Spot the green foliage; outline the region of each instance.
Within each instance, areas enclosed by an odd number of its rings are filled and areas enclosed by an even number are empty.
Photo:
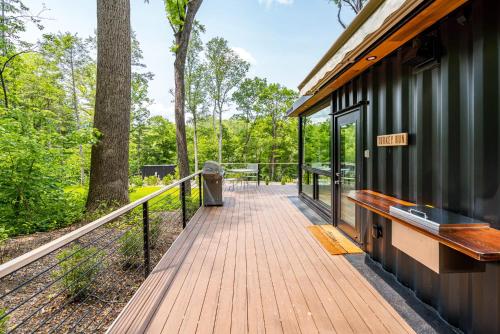
[[[83,38],[68,32],[43,35],[36,49],[41,52],[31,52],[32,46],[22,41],[21,36],[27,22],[39,23],[19,0],[4,0],[6,19],[0,23],[2,30],[7,32],[5,39],[0,41],[0,65],[4,64],[10,56],[17,55],[10,60],[2,74],[7,98],[0,94],[0,239],[11,236],[49,230],[66,226],[82,219],[89,221],[109,212],[111,208],[103,207],[92,214],[83,215],[89,172],[91,147],[99,138],[99,133],[92,131],[96,83],[95,38]],[[217,37],[204,44],[201,37],[205,29],[195,21],[188,49],[185,74],[186,92],[186,111],[190,116],[187,126],[188,156],[201,164],[208,160],[218,160],[219,152],[224,162],[291,162],[297,159],[297,120],[284,117],[297,94],[293,91],[260,78],[245,79],[250,64],[239,58],[223,38]],[[132,91],[130,149],[130,175],[135,175],[146,164],[169,164],[177,161],[175,124],[161,116],[150,116],[149,108],[153,101],[148,96],[149,84],[153,76],[144,66],[139,42],[132,36]],[[165,0],[167,15],[175,30],[182,31],[188,0]],[[154,177],[144,181],[134,176],[129,181],[134,187],[130,195],[132,201],[159,189],[160,181]],[[262,175],[268,175],[268,182],[292,176],[294,171],[264,167]],[[178,192],[163,194],[165,210],[178,210]],[[232,107],[231,103],[235,104],[238,113],[228,120],[221,116]],[[174,181],[170,175],[160,182],[166,185]],[[194,200],[189,203],[194,211],[197,204]]]
[[[64,226],[79,218],[82,212],[82,199],[76,194],[68,194],[64,192],[65,158],[71,153],[71,148],[80,142],[90,141],[91,136],[86,136],[81,133],[69,134],[65,136],[59,133],[57,128],[60,124],[56,116],[48,110],[26,110],[22,107],[3,112],[4,117],[0,118],[0,227],[5,228],[10,235],[22,234],[51,229]]]
[[[141,175],[135,175],[130,178],[130,183],[135,186],[138,187],[142,187],[144,185],[144,181]]]
[[[65,291],[66,297],[75,302],[82,300],[91,293],[96,283],[95,281],[101,269],[104,265],[103,261],[104,253],[96,247],[89,247],[85,248],[76,244],[75,246],[63,251],[57,255],[57,260],[61,261],[58,266],[58,269],[53,273],[54,279],[63,278],[59,281],[61,286]]]
[[[155,186],[159,185],[160,181],[158,177],[153,175],[154,176],[149,176],[144,178],[144,183],[149,186]]]
[[[174,179],[174,175],[170,174],[167,174],[162,180],[162,184],[164,185],[168,185],[172,183],[173,183]]]
[[[2,334],[7,333],[8,327],[8,322],[9,318],[8,316],[4,317],[5,312],[6,314],[6,309],[0,309],[0,334]]]
[[[123,267],[127,269],[133,268],[137,268],[143,264],[143,239],[142,230],[139,230],[139,228],[133,228],[128,231],[120,238],[119,243],[119,252],[121,256]]]
[[[182,31],[183,29],[186,16],[186,11],[189,0],[164,0],[167,19],[168,19],[173,28],[175,33]]]
[[[143,266],[144,262],[144,238],[142,226],[142,217],[134,217],[137,219],[132,219],[129,224],[134,225],[139,225],[131,228],[119,239],[119,252],[124,269],[134,269]],[[161,216],[150,213],[149,232],[150,239],[149,240],[150,248],[155,249],[159,245],[161,230]]]
[[[329,168],[331,159],[330,155],[331,143],[331,122],[330,109],[326,108],[310,116],[304,117],[304,162],[309,165],[316,168]]]
[[[4,227],[0,227],[0,247],[3,244],[8,237],[8,234],[5,228]]]
[[[162,188],[159,186],[144,186],[142,187],[137,187],[132,191],[129,194],[130,198],[130,202],[133,202],[152,193]]]
[[[268,185],[269,185],[270,181],[270,177],[268,176],[266,176],[264,180],[265,180],[265,184]]]

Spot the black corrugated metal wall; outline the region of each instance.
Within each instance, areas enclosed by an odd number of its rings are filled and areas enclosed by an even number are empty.
[[[437,206],[490,222],[493,227],[500,229],[500,6],[499,2],[492,0],[475,0],[461,8],[431,29],[438,35],[442,50],[439,64],[417,72],[411,66],[403,64],[404,47],[386,58],[333,94],[333,108],[335,112],[361,101],[369,101],[364,111],[364,149],[370,150],[371,157],[363,161],[363,187],[415,202]],[[384,238],[375,240],[366,232],[363,238],[367,251],[388,270],[394,273],[401,282],[413,290],[419,298],[436,308],[449,322],[467,332],[482,333],[500,333],[500,262],[486,264],[486,272],[466,274],[436,274],[393,247],[390,238],[390,224],[382,218],[362,210],[363,230],[370,231],[374,222],[383,225]],[[407,147],[391,148],[376,148],[376,135],[409,131],[411,144]]]

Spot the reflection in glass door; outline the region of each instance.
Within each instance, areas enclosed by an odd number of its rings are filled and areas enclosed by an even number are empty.
[[[354,239],[358,239],[359,235],[356,223],[356,208],[354,203],[348,200],[347,196],[350,191],[357,188],[359,152],[358,146],[359,124],[359,111],[355,111],[343,116],[338,117],[336,122],[337,144],[336,179],[337,209],[337,225],[340,228]]]

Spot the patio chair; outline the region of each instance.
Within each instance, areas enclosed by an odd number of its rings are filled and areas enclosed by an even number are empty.
[[[257,185],[259,169],[259,165],[256,163],[250,163],[245,167],[249,170],[252,170],[252,172],[244,176],[247,183],[247,185],[249,181],[255,181]]]

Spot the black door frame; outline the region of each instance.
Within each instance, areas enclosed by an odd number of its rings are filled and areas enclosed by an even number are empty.
[[[333,224],[340,229],[358,243],[362,244],[360,215],[359,208],[355,205],[355,226],[354,230],[349,224],[341,222],[340,215],[340,184],[338,183],[340,175],[340,158],[339,125],[349,123],[356,122],[356,174],[355,189],[361,189],[363,182],[363,149],[364,109],[364,105],[357,105],[333,115],[333,133],[332,140],[333,158],[332,165],[333,169],[332,178],[333,222]],[[342,123],[342,118],[348,118]]]

